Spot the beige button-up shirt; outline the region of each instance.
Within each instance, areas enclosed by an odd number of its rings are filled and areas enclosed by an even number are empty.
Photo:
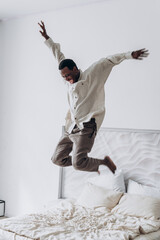
[[[131,51],[126,53],[123,53],[110,56],[101,59],[93,64],[83,72],[80,69],[80,76],[77,83],[71,84],[65,80],[63,80],[67,86],[68,92],[68,100],[70,108],[67,114],[65,128],[67,132],[71,133],[72,129],[74,128],[75,124],[81,129],[83,129],[83,123],[88,121],[92,118],[95,118],[97,126],[97,130],[99,129],[103,121],[105,114],[105,91],[104,86],[107,79],[113,67],[121,62],[126,59],[132,59]],[[61,51],[59,43],[54,43],[52,39],[50,38],[44,42],[51,50],[54,56],[59,64],[65,57]]]

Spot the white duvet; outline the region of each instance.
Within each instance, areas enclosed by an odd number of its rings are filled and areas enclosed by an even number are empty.
[[[98,240],[129,240],[135,238],[141,234],[145,234],[157,231],[160,227],[160,221],[156,220],[147,219],[128,216],[124,216],[119,214],[114,214],[106,210],[106,208],[102,207],[92,209],[83,207],[75,204],[74,205],[74,201],[64,200],[55,207],[47,210],[43,212],[33,214],[25,215],[18,217],[10,218],[0,221],[0,229],[15,233],[15,236],[22,236],[30,238],[28,239],[41,240]]]

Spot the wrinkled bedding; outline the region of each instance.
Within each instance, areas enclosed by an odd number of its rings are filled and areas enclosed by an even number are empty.
[[[13,233],[17,236],[22,236],[30,239],[37,240],[94,240],[130,240],[134,239],[141,234],[145,234],[157,231],[160,227],[160,220],[147,219],[130,216],[125,216],[118,214],[114,214],[109,211],[104,207],[100,207],[92,209],[83,207],[75,204],[74,201],[69,200],[65,200],[60,202],[57,206],[41,212],[6,219],[0,221],[0,229],[8,231]]]

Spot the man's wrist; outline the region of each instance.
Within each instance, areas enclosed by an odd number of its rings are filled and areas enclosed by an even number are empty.
[[[132,53],[133,52],[127,52],[125,55],[126,59],[132,59],[133,58]]]
[[[45,35],[44,37],[47,41],[50,37],[48,35]]]

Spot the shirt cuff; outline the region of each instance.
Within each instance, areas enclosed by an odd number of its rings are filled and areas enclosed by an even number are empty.
[[[132,54],[132,52],[127,52],[125,55],[126,59],[133,59]]]
[[[44,41],[44,43],[49,47],[51,47],[53,44],[53,40],[50,38]]]

